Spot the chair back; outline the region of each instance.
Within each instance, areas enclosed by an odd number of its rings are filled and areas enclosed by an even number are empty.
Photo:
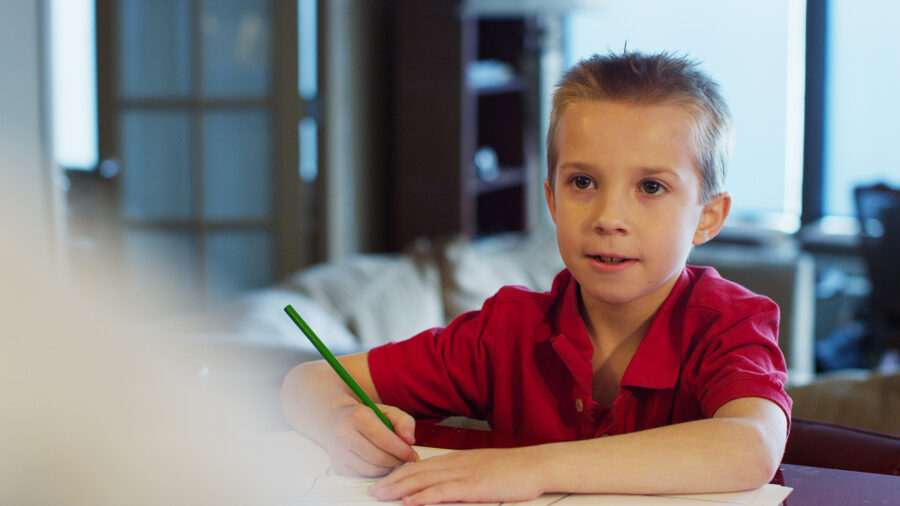
[[[859,187],[855,189],[855,200],[860,228],[860,244],[863,257],[867,266],[871,287],[870,299],[876,343],[882,351],[886,348],[900,348],[900,190],[883,184],[867,187]]]

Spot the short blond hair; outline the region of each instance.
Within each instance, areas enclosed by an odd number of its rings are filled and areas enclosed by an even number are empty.
[[[620,54],[596,55],[581,61],[567,71],[559,82],[553,95],[550,121],[547,138],[548,179],[554,185],[557,156],[556,135],[559,119],[568,106],[576,102],[609,100],[643,104],[671,104],[684,107],[695,121],[693,127],[694,151],[701,178],[700,199],[704,204],[723,191],[726,169],[733,143],[733,123],[729,109],[719,92],[719,85],[701,70],[696,62],[685,57],[662,53],[644,55],[636,52],[624,52]]]

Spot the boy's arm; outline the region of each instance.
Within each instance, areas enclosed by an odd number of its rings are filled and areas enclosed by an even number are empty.
[[[382,475],[399,465],[413,460],[416,454],[410,445],[414,442],[415,421],[411,416],[394,407],[382,405],[369,370],[367,352],[338,358],[341,363],[390,420],[397,433],[391,432],[372,410],[361,403],[325,360],[300,364],[290,371],[283,382],[281,392],[282,409],[292,427],[324,446],[329,453],[333,466],[338,473],[372,476]]]
[[[638,493],[645,494],[722,492],[756,488],[770,481],[780,462],[786,441],[787,423],[785,414],[774,402],[759,398],[742,398],[728,402],[717,411],[713,418],[688,422],[622,435],[504,450],[481,450],[457,452],[397,469],[370,490],[380,500],[406,497],[404,504],[422,504],[445,501],[527,500],[546,492],[612,493]]]

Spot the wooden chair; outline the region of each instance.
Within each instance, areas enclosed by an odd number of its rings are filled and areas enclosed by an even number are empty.
[[[837,424],[793,418],[782,463],[790,464],[892,475],[900,475],[900,436],[861,429]]]

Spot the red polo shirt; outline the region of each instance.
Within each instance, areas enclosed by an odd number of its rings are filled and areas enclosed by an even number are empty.
[[[787,377],[784,357],[777,346],[778,308],[772,301],[721,278],[713,268],[687,266],[655,317],[623,375],[619,392],[611,407],[600,406],[591,396],[593,347],[578,310],[577,283],[566,270],[558,274],[549,293],[535,293],[519,287],[505,287],[486,301],[481,310],[462,314],[446,327],[427,330],[407,340],[371,349],[368,360],[374,384],[383,402],[398,407],[415,416],[442,418],[453,414],[488,420],[493,430],[559,440],[583,439],[606,434],[619,434],[709,417],[726,402],[743,397],[761,397],[777,403],[790,419],[791,401],[782,388]]]

